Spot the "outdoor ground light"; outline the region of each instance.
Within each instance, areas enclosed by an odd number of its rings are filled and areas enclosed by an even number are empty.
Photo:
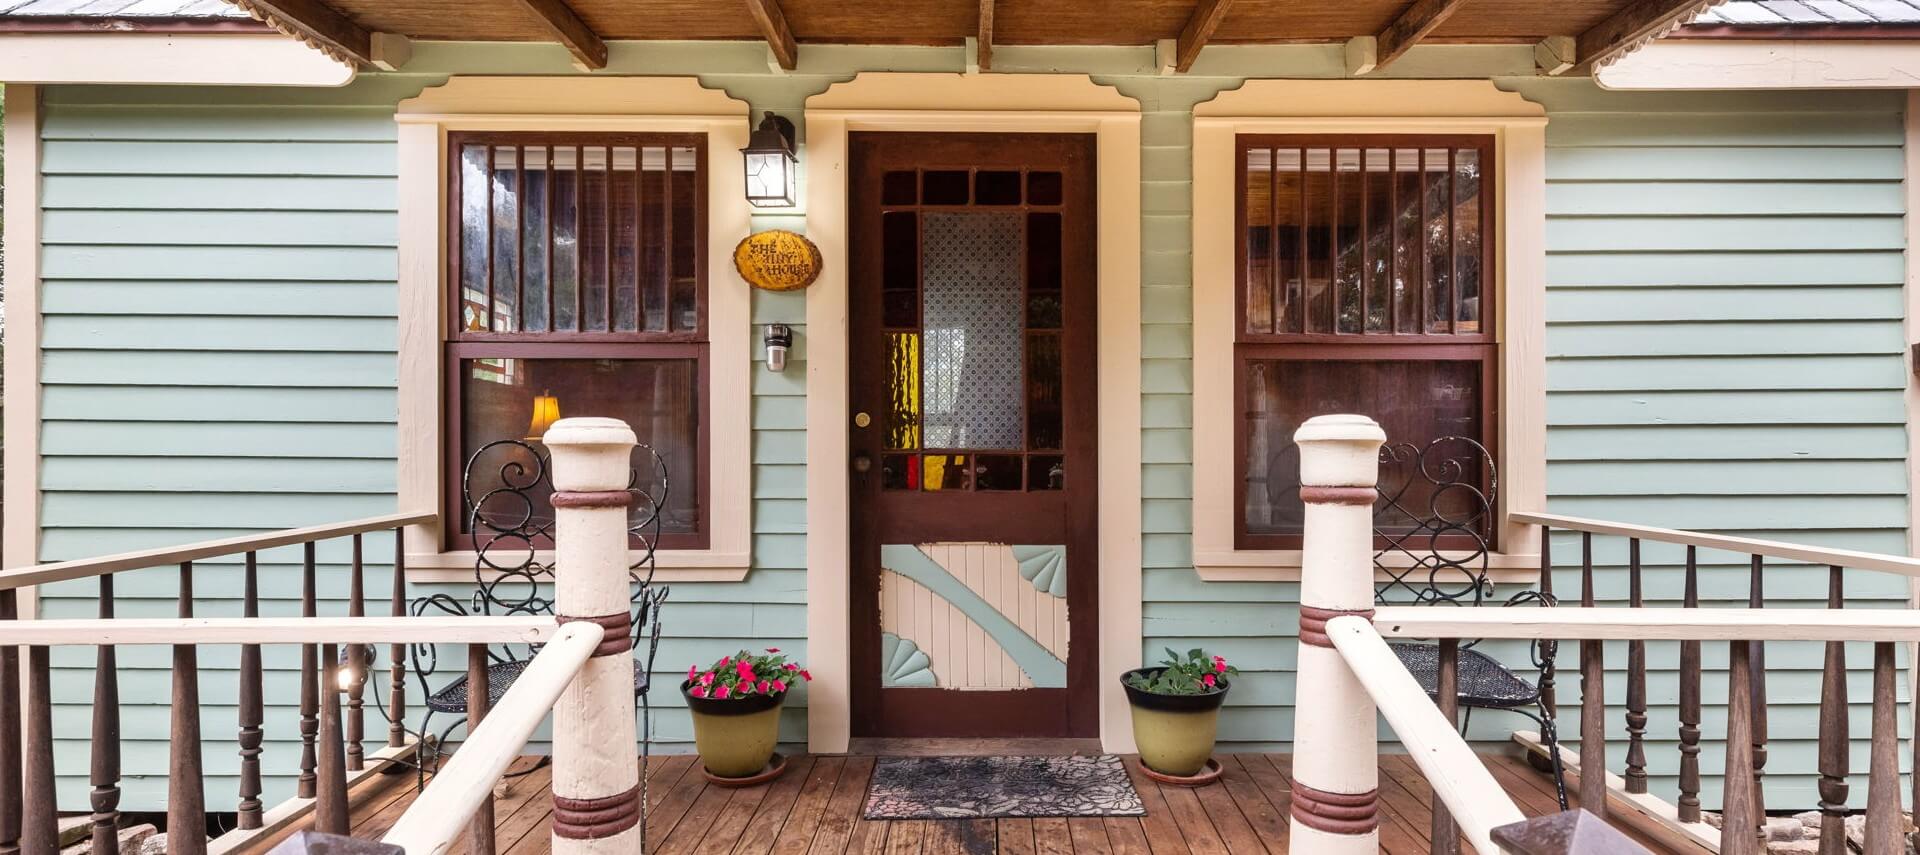
[[[766,111],[763,119],[751,136],[748,146],[743,149],[747,199],[754,207],[790,207],[796,204],[797,161],[794,151],[794,124],[770,111]]]

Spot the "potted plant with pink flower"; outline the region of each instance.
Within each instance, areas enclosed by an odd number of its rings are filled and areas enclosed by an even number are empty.
[[[706,670],[691,665],[681,689],[691,713],[697,748],[708,778],[719,782],[750,783],[777,777],[783,766],[769,767],[777,740],[780,709],[790,689],[812,679],[808,671],[773,647],[758,655],[743,651],[721,658]]]
[[[1238,671],[1221,656],[1210,656],[1197,647],[1183,656],[1168,648],[1168,658],[1157,666],[1139,668],[1126,672],[1121,678],[1131,709],[1133,730],[1141,760],[1150,776],[1170,783],[1200,785],[1218,778],[1218,766],[1210,763],[1217,736],[1219,710]]]

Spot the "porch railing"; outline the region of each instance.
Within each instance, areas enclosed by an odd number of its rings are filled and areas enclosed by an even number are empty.
[[[390,834],[411,852],[444,851],[462,822],[471,824],[474,852],[492,852],[491,786],[548,712],[554,712],[555,834],[637,837],[638,794],[633,673],[629,651],[626,507],[631,430],[613,420],[573,419],[556,423],[544,440],[553,453],[558,561],[567,568],[554,581],[558,615],[423,617],[408,614],[401,534],[406,526],[436,522],[432,513],[402,514],[0,572],[0,854],[55,855],[60,847],[57,803],[50,648],[87,645],[96,648],[88,768],[92,853],[118,853],[122,767],[118,648],[133,645],[166,645],[172,651],[167,810],[168,851],[182,855],[230,852],[249,847],[311,815],[317,832],[344,835],[349,831],[349,790],[360,778],[403,760],[420,747],[409,734],[405,663],[412,645],[465,645],[467,655],[470,734],[465,744]],[[239,645],[237,829],[208,840],[198,649],[207,645]],[[298,645],[300,758],[294,799],[270,808],[262,804],[263,645]],[[177,565],[177,618],[125,618],[115,615],[115,574]],[[300,617],[260,617],[259,552],[289,545],[302,547]],[[242,618],[195,617],[195,562],[232,555],[242,558]],[[20,620],[22,589],[89,578],[98,580],[98,616],[85,619]],[[319,616],[317,543],[349,538],[346,616]],[[389,616],[369,618],[362,538],[383,531],[395,535]],[[387,746],[363,755],[365,683],[373,674],[376,646],[388,650]],[[495,710],[488,710],[488,645],[545,645]]]
[[[1457,852],[1460,835],[1478,852],[1532,852],[1513,834],[1524,826],[1495,827],[1519,815],[1457,733],[1452,703],[1462,640],[1493,639],[1579,641],[1581,655],[1580,755],[1562,749],[1562,761],[1578,775],[1582,818],[1561,818],[1561,824],[1602,819],[1630,827],[1676,851],[1756,855],[1767,850],[1764,780],[1767,746],[1765,650],[1768,643],[1824,643],[1819,739],[1820,852],[1846,853],[1848,801],[1847,642],[1873,643],[1872,720],[1864,835],[1867,855],[1906,852],[1900,786],[1895,643],[1920,641],[1920,611],[1843,609],[1845,568],[1920,576],[1920,560],[1536,513],[1514,514],[1519,522],[1582,532],[1580,605],[1545,609],[1373,608],[1370,516],[1382,433],[1368,418],[1330,415],[1309,421],[1299,432],[1306,525],[1301,588],[1301,652],[1297,681],[1315,694],[1296,705],[1295,852],[1369,852],[1377,775],[1374,712],[1376,704],[1435,790],[1433,852]],[[1678,802],[1671,805],[1649,794],[1647,760],[1647,645],[1674,642],[1679,651]],[[1729,661],[1723,822],[1717,831],[1701,821],[1702,647],[1725,642]],[[1761,574],[1767,560],[1828,567],[1827,609],[1766,609]],[[1698,574],[1700,549],[1739,551],[1750,569],[1747,609],[1701,609]],[[1625,767],[1618,778],[1606,773],[1605,647],[1609,641],[1627,643]],[[1643,589],[1642,540],[1685,546],[1684,608],[1646,608]],[[1628,603],[1626,608],[1596,608],[1593,545],[1595,535],[1627,537]],[[1428,695],[1387,647],[1386,639],[1435,639],[1439,648],[1438,704],[1414,702]],[[1542,590],[1551,591],[1553,565],[1549,538],[1542,536]],[[1603,848],[1587,852],[1641,851],[1623,838]],[[1517,742],[1544,752],[1536,734],[1518,733]]]

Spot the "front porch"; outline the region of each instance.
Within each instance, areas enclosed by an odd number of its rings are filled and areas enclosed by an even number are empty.
[[[942,821],[869,821],[860,817],[876,756],[867,754],[795,757],[783,778],[761,786],[733,789],[708,785],[691,754],[654,757],[648,767],[647,851],[661,855],[788,852],[830,855],[837,853],[1114,853],[1118,854],[1287,853],[1292,761],[1289,754],[1222,754],[1222,785],[1194,789],[1160,784],[1142,774],[1136,757],[1124,760],[1148,811],[1144,817],[1104,818],[983,819]],[[494,807],[494,852],[512,855],[549,852],[552,804],[547,795],[553,769],[542,757],[519,757],[511,771],[524,775],[507,780]],[[1407,756],[1394,754],[1381,757],[1381,852],[1385,855],[1423,855],[1434,850],[1430,842],[1432,790]],[[378,840],[421,794],[414,775],[399,770],[367,780],[351,793],[351,834],[358,839]],[[1529,818],[1557,813],[1551,780],[1530,768],[1517,752],[1486,751],[1479,755],[1515,803]],[[313,823],[309,819],[255,848],[259,852]],[[470,836],[463,836],[449,852],[475,852]],[[1673,851],[1647,838],[1635,838],[1654,852]]]

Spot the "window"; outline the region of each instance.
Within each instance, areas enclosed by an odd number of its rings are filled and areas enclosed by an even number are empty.
[[[1424,444],[1440,437],[1463,436],[1493,448],[1498,344],[1493,333],[1493,139],[1486,136],[1238,135],[1234,395],[1237,402],[1236,458],[1239,468],[1235,546],[1242,549],[1298,549],[1304,512],[1298,493],[1298,453],[1291,436],[1306,418],[1330,412],[1366,413],[1382,425],[1391,443]],[[1450,495],[1414,495],[1424,484],[1415,477],[1402,504],[1446,512]],[[1470,522],[1480,536],[1493,537],[1492,520]],[[1382,491],[1401,487],[1384,469]],[[1480,468],[1473,455],[1459,455],[1459,464]],[[1474,472],[1467,481],[1482,482],[1493,474]]]
[[[621,134],[451,133],[448,226],[449,329],[444,353],[449,435],[445,497],[451,546],[473,548],[462,490],[476,496],[528,476],[526,453],[505,440],[536,442],[555,417],[580,415],[616,417],[632,425],[640,442],[660,453],[670,480],[663,515],[663,548],[706,548],[707,449],[709,351],[706,310],[706,143],[702,134]],[[658,496],[656,471],[636,458],[637,485]],[[551,519],[545,495],[538,495],[530,513]],[[465,463],[484,448],[484,453],[463,485]],[[484,513],[527,513],[530,509],[487,506]]]

